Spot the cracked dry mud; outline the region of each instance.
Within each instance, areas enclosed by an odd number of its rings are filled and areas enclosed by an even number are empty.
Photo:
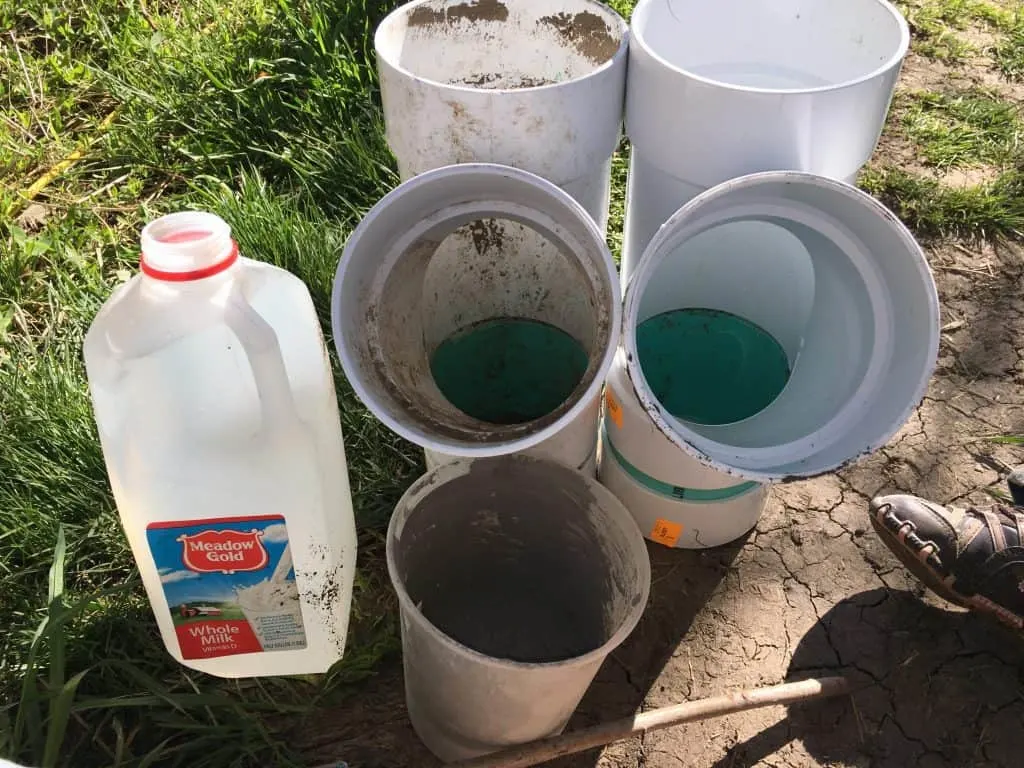
[[[674,551],[649,543],[653,573],[652,599],[638,629],[604,666],[568,728],[573,729],[694,698],[820,674],[847,674],[858,689],[851,697],[784,708],[776,707],[678,727],[549,764],[560,768],[706,768],[847,766],[853,768],[1016,768],[1024,764],[1024,639],[991,620],[942,603],[912,580],[871,530],[865,513],[870,496],[882,492],[912,492],[946,503],[992,503],[986,489],[1003,489],[999,473],[1024,460],[1021,450],[988,442],[988,435],[1024,433],[1024,252],[1019,246],[949,243],[928,249],[942,301],[944,329],[938,367],[925,399],[898,435],[882,450],[840,473],[775,488],[770,506],[754,533],[730,546],[704,552]],[[346,705],[320,719],[312,748],[321,758],[345,759],[351,767],[432,766],[438,764],[418,742],[405,716],[400,665],[385,669]]]

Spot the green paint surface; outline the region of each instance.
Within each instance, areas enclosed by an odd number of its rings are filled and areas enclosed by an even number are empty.
[[[453,405],[471,417],[494,424],[516,424],[531,421],[552,412],[566,400],[582,379],[589,362],[587,352],[571,335],[549,324],[528,319],[500,318],[481,322],[453,334],[438,347],[431,360],[431,370],[438,388]]]
[[[700,424],[729,424],[752,416],[770,404],[784,388],[790,373],[789,364],[785,352],[777,340],[759,326],[738,316],[717,310],[688,308],[659,314],[641,323],[637,329],[637,343],[641,368],[656,397],[674,417]]]

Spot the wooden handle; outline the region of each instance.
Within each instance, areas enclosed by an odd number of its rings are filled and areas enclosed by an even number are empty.
[[[448,764],[448,768],[527,768],[552,759],[577,753],[651,731],[753,709],[842,695],[849,692],[849,683],[844,677],[827,677],[738,692],[661,708],[616,721],[521,745],[480,757]]]

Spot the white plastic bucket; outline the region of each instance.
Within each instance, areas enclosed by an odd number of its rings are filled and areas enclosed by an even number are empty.
[[[604,418],[599,455],[599,479],[630,511],[645,537],[669,547],[698,549],[718,546],[737,539],[756,525],[768,498],[769,488],[767,484],[742,480],[708,467],[670,441],[655,425],[638,400],[628,379],[624,354],[619,353],[606,382]]]
[[[501,163],[535,173],[557,184],[576,198],[604,231],[608,214],[611,157],[620,139],[629,31],[624,20],[607,6],[594,0],[418,0],[401,6],[380,23],[375,38],[387,140],[396,157],[402,180],[438,167],[467,162]]]
[[[389,428],[425,449],[450,456],[483,457],[558,446],[578,452],[554,457],[576,468],[592,453],[596,437],[600,392],[619,339],[621,312],[616,267],[601,233],[579,203],[552,183],[525,171],[491,164],[466,164],[428,171],[400,185],[375,205],[350,236],[337,269],[332,305],[333,333],[343,369],[357,395]],[[533,237],[526,243],[508,223],[524,224]]]
[[[386,548],[388,571],[400,603],[406,700],[412,725],[427,747],[444,761],[464,759],[561,732],[605,659],[633,631],[646,605],[651,584],[648,552],[633,520],[613,494],[593,480],[554,462],[518,456],[446,463],[417,480],[400,500],[389,526]]]
[[[760,482],[814,476],[841,466],[882,446],[902,425],[922,397],[936,361],[939,337],[939,307],[934,281],[922,251],[906,228],[879,202],[848,184],[807,173],[780,171],[748,175],[719,185],[687,203],[661,227],[647,248],[626,291],[623,320],[628,383],[658,432],[686,453],[718,472]],[[756,227],[776,227],[774,237],[758,241]],[[788,253],[778,249],[789,241]]]
[[[625,126],[632,145],[622,266],[623,284],[627,282],[642,252],[659,227],[686,201],[716,184],[741,175],[770,170],[800,170],[851,182],[871,155],[881,133],[899,71],[909,45],[909,27],[894,6],[884,0],[787,0],[781,3],[756,0],[642,0],[632,15]]]

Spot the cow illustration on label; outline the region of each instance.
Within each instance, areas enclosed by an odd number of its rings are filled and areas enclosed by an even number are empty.
[[[269,516],[153,523],[147,529],[147,538],[157,566],[183,657],[188,659],[207,658],[245,653],[302,649],[306,647],[305,630],[284,516]]]

